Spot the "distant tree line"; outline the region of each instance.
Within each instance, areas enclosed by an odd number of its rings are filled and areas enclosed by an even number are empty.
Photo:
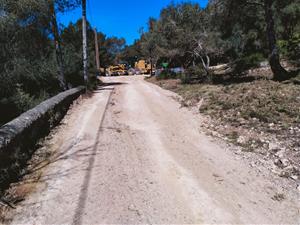
[[[209,79],[211,74],[210,66],[225,63],[231,63],[235,68],[237,73],[250,67],[263,60],[268,60],[274,75],[274,80],[282,81],[290,78],[289,72],[281,65],[280,59],[283,58],[299,63],[300,53],[300,0],[210,0],[206,8],[202,8],[196,3],[189,2],[176,4],[172,3],[162,10],[158,19],[150,18],[147,31],[142,33],[141,38],[132,45],[125,48],[123,56],[123,59],[131,63],[135,56],[143,57],[160,66],[162,62],[167,62],[171,67],[175,67],[179,66],[185,68],[191,74],[195,73]]]
[[[81,20],[64,27],[57,22],[57,14],[62,13],[67,13],[71,10],[79,7],[81,1],[77,0],[1,0],[0,3],[0,107],[0,125],[14,118],[23,112],[31,108],[40,102],[68,88],[83,84],[82,67],[82,39]],[[100,58],[101,66],[105,67],[110,64],[114,63],[116,56],[125,43],[124,39],[110,38],[99,31],[98,38],[100,53]],[[88,30],[89,71],[92,77],[96,74],[94,39],[94,31],[89,23]]]

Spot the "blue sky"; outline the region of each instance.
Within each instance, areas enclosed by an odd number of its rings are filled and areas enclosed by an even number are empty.
[[[102,32],[110,36],[124,37],[128,44],[132,44],[134,40],[139,38],[139,29],[142,27],[147,27],[147,22],[149,17],[158,17],[161,9],[166,6],[172,2],[181,2],[183,1],[161,0],[92,0],[87,0],[87,15],[88,19],[92,26],[97,28],[97,30]],[[69,25],[69,22],[74,22],[78,20],[81,16],[81,9],[77,9],[63,15],[59,15],[59,22],[65,25]],[[205,7],[208,1],[209,0],[195,0],[191,2],[198,2],[201,7]]]

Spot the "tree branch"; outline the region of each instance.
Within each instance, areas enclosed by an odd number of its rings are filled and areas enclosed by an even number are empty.
[[[244,2],[246,3],[245,4],[252,5],[261,6],[259,7],[264,7],[264,3],[255,1],[248,0]]]

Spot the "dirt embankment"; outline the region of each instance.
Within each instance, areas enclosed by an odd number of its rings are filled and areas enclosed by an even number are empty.
[[[255,153],[266,161],[271,170],[278,175],[299,181],[300,149],[300,85],[279,83],[269,80],[257,80],[252,82],[220,85],[197,84],[191,85],[182,85],[179,80],[162,80],[158,81],[153,77],[149,81],[179,94],[183,98],[179,99],[183,107],[192,107],[202,114],[206,120],[202,126],[206,129],[208,134],[218,137],[239,146],[242,151]]]

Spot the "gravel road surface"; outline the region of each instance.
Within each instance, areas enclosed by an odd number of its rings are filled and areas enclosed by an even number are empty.
[[[49,143],[49,148],[57,154],[45,170],[34,192],[16,208],[13,224],[203,224],[221,223],[248,224],[299,224],[299,192],[295,189],[288,189],[283,178],[281,182],[275,182],[266,170],[253,168],[243,159],[238,158],[233,152],[204,134],[199,127],[200,116],[180,106],[174,93],[167,91],[145,81],[143,76],[133,77],[109,77],[103,79],[108,85],[98,89],[92,97],[84,100],[72,108],[64,120],[64,125],[57,129]],[[284,199],[273,198],[281,193]]]

